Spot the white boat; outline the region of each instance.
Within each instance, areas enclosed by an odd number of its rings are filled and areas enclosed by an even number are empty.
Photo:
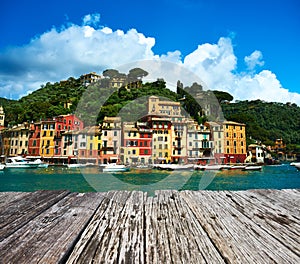
[[[38,168],[39,164],[35,163],[36,162],[31,161],[19,156],[15,157],[11,157],[7,158],[5,165],[6,168]]]
[[[86,164],[74,163],[70,164],[67,164],[67,167],[70,168],[79,168],[86,167]]]
[[[102,171],[105,172],[120,172],[129,171],[130,169],[130,168],[124,165],[113,163],[109,163],[111,164],[104,164],[99,166]]]
[[[258,171],[262,169],[262,166],[257,166],[253,165],[255,166],[244,166],[246,167],[242,170],[249,171],[251,170],[252,171]]]
[[[300,166],[300,162],[293,162],[289,164],[292,166]]]
[[[38,168],[48,168],[49,164],[42,161],[41,159],[37,158],[38,159],[30,157],[27,157],[23,160],[30,162],[34,164],[37,164],[38,166]]]
[[[232,165],[230,169],[231,170],[242,170],[246,168],[246,166],[244,165]]]
[[[4,170],[5,166],[4,164],[0,164],[0,171],[3,170]]]
[[[214,165],[194,165],[194,169],[197,170],[222,170],[223,166],[223,165],[216,164]]]
[[[296,164],[295,166],[300,172],[300,164]]]
[[[193,164],[158,164],[154,166],[158,169],[165,170],[192,170],[194,166]]]

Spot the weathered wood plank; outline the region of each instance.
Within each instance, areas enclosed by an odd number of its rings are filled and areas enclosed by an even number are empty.
[[[95,193],[81,194],[72,193],[64,198],[47,210],[38,215],[24,226],[5,239],[0,244],[0,263],[57,263],[63,259],[69,252],[77,241],[78,237],[93,215],[96,209],[103,199],[103,195]]]
[[[262,228],[268,233],[279,241],[285,246],[292,250],[300,258],[300,236],[299,238],[300,230],[300,223],[285,209],[274,204],[269,203],[262,199],[254,196],[254,194],[249,195],[249,192],[245,191],[239,191],[237,192],[224,192],[220,193],[221,197],[226,200],[230,206],[234,207],[243,214],[257,224]]]
[[[0,207],[0,242],[4,239],[26,224],[35,217],[50,207],[68,194],[70,192],[64,191],[38,191],[33,193],[29,193],[24,196],[21,195],[18,199],[15,199],[8,203],[4,206]]]
[[[205,263],[209,262],[214,263],[225,263],[196,218],[181,197],[177,191],[156,191],[156,198],[149,197],[145,205],[146,239],[146,263]]]
[[[292,252],[286,247],[254,222],[228,203],[226,196],[220,195],[221,192],[211,192],[207,191],[197,192],[185,191],[180,194],[189,205],[221,253],[228,262],[247,263],[260,262],[297,263],[298,256]]]
[[[299,202],[299,195],[297,195],[297,192],[289,192],[289,195],[285,195],[284,191],[278,190],[262,190],[259,189],[255,190],[249,190],[250,193],[259,195],[263,200],[267,201],[272,204],[275,204],[284,209],[289,211],[292,215],[300,221]]]
[[[100,263],[144,263],[143,210],[143,206],[145,198],[145,193],[139,192],[130,192],[125,191],[121,192],[110,192],[106,198],[105,203],[101,204],[90,223],[85,230],[66,263],[89,263],[93,262]]]
[[[9,203],[13,201],[14,200],[20,199],[21,197],[25,197],[26,195],[30,195],[30,193],[24,192],[0,192],[0,207],[3,207],[4,205]]]

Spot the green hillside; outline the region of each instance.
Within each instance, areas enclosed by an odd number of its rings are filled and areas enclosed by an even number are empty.
[[[66,81],[46,84],[34,92],[18,100],[8,100],[0,97],[0,103],[4,108],[6,115],[6,125],[11,125],[28,121],[37,121],[41,119],[48,118],[63,114],[74,113],[79,108],[84,110],[81,117],[87,125],[97,124],[103,120],[104,116],[116,116],[121,112],[127,114],[133,119],[139,117],[145,110],[145,100],[138,100],[147,96],[154,95],[168,98],[173,101],[180,101],[187,113],[199,122],[204,122],[206,117],[201,116],[201,108],[190,94],[195,90],[202,90],[202,87],[195,83],[190,87],[183,88],[182,84],[178,81],[177,93],[173,92],[166,88],[165,80],[158,80],[154,82],[141,84],[137,87],[133,86],[129,90],[123,87],[118,90],[115,88],[109,88],[108,84],[110,79],[119,75],[135,81],[139,80],[148,73],[140,70],[132,71],[128,75],[119,73],[115,70],[107,70],[105,79],[95,85],[86,86],[82,85],[80,79],[70,78]],[[263,143],[270,144],[277,138],[283,138],[287,144],[300,144],[300,107],[294,104],[268,103],[259,100],[253,101],[243,101],[236,103],[227,103],[233,99],[230,94],[218,91],[213,91],[222,107],[224,117],[229,120],[245,123],[247,127],[247,133],[248,143],[250,138],[263,141]],[[110,95],[106,101],[101,103],[101,109],[99,103],[100,98],[105,98],[105,94]],[[71,104],[70,108],[66,108],[67,103]],[[185,100],[181,100],[184,96]]]
[[[300,144],[300,108],[295,104],[269,103],[258,100],[253,101],[242,101],[237,103],[225,104],[222,105],[223,112],[226,119],[229,120],[245,123],[246,125],[247,136],[252,138],[269,144],[278,138],[282,138],[287,144]]]

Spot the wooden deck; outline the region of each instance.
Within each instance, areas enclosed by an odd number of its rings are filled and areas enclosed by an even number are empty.
[[[40,191],[32,193],[0,193],[0,263],[195,263],[300,263],[300,190],[251,190],[234,192],[224,191],[217,192],[211,191],[157,191],[155,197],[149,197],[146,193],[140,192],[74,193],[63,191]]]

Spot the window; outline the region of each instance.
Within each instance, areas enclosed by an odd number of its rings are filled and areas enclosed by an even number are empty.
[[[136,150],[134,150],[132,152],[134,156],[136,154]]]
[[[227,131],[226,136],[227,137],[229,137],[229,133]]]
[[[140,147],[142,147],[142,142],[140,142]]]
[[[192,142],[189,142],[189,146],[192,146]]]
[[[69,124],[71,125],[72,124],[72,120],[69,120]]]
[[[33,142],[32,146],[35,147],[36,145],[36,140],[33,140]]]
[[[228,140],[227,142],[227,146],[231,145],[230,144]]]
[[[144,154],[147,155],[148,155],[148,150],[146,150],[148,149],[144,150]]]
[[[234,133],[234,138],[236,138],[236,133]]]
[[[145,148],[147,145],[147,141],[145,141],[144,144]]]
[[[229,148],[227,148],[227,154],[231,153],[229,152]]]
[[[90,140],[93,140],[93,135],[90,135]]]
[[[92,142],[91,144],[90,142],[90,150],[92,150],[93,146]]]
[[[50,150],[48,149],[46,149],[46,154],[49,154],[50,152]]]
[[[162,144],[159,144],[159,149],[162,149]]]
[[[107,131],[104,131],[104,136],[107,136]]]
[[[166,135],[165,138],[165,142],[169,140],[168,139]]]
[[[117,134],[117,131],[114,131],[114,135],[116,138]]]
[[[241,138],[243,138],[243,133],[241,133]]]
[[[20,147],[22,147],[22,143],[24,142],[20,141]]]
[[[50,131],[50,137],[54,136],[53,135],[53,131]]]

